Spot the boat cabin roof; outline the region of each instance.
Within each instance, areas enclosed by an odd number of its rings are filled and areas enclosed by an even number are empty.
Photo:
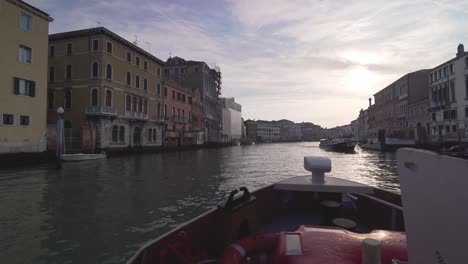
[[[287,191],[294,191],[317,192],[340,193],[373,193],[373,188],[367,185],[355,182],[333,177],[325,177],[324,182],[313,182],[311,176],[296,176],[298,177],[289,178],[274,184],[274,189],[278,190]]]

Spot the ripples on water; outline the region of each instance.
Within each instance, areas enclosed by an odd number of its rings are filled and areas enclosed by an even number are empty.
[[[65,163],[61,172],[47,166],[19,171],[0,171],[0,259],[6,263],[124,263],[141,245],[212,207],[224,199],[231,190],[246,186],[253,190],[289,177],[308,174],[303,168],[303,156],[312,155],[329,156],[332,161],[332,176],[353,180],[380,188],[399,192],[395,153],[385,153],[359,150],[354,154],[344,154],[324,151],[318,148],[318,142],[284,143],[175,152],[136,156],[131,156],[77,163]]]

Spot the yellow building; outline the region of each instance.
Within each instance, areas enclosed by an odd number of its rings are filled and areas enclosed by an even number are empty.
[[[48,124],[56,123],[56,109],[61,106],[64,108],[65,146],[67,150],[84,149],[83,142],[91,141],[93,146],[97,149],[113,150],[131,147],[157,147],[162,145],[163,107],[161,93],[161,69],[164,63],[159,59],[132,43],[103,27],[87,29],[49,35],[49,61],[48,78],[49,82],[48,105]],[[84,131],[93,131],[89,139],[85,138]]]
[[[0,0],[0,30],[1,34],[0,85],[0,153],[43,152],[46,148],[46,107],[47,85],[47,53],[49,22],[54,20],[46,13],[22,1],[16,0]]]

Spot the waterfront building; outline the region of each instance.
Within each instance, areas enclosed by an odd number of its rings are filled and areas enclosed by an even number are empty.
[[[358,122],[357,135],[356,139],[360,141],[364,140],[369,137],[368,112],[369,112],[368,109],[361,109],[357,120]]]
[[[456,141],[468,139],[468,52],[464,51],[464,46],[460,44],[457,50],[456,57],[449,60],[432,69],[429,76],[430,86],[429,94],[430,98],[429,109],[431,113],[431,132],[432,140],[443,141]]]
[[[257,141],[262,142],[273,142],[280,141],[280,126],[270,121],[266,121],[258,120],[257,122],[256,120],[257,126],[257,134],[256,132]]]
[[[280,141],[298,141],[302,140],[302,128],[300,124],[297,124],[289,120],[283,119],[282,120],[274,121],[272,122],[280,126]]]
[[[246,140],[247,138],[247,132],[245,122],[243,118],[241,118],[241,124],[242,138],[241,136],[242,141]]]
[[[46,125],[47,71],[47,50],[49,22],[54,21],[48,14],[20,0],[0,0],[0,31],[2,32],[0,70],[0,116],[0,154],[9,153],[42,152],[46,151]]]
[[[420,70],[415,72],[409,73],[403,76],[374,95],[374,99],[375,103],[368,107],[370,120],[368,120],[371,137],[377,138],[391,138],[405,140],[413,140],[425,138],[427,127],[424,116],[424,112],[410,115],[409,107],[411,104],[411,109],[415,109],[424,110],[424,100],[427,100],[428,82],[429,70]]]
[[[317,141],[321,139],[324,135],[324,131],[322,127],[309,122],[303,122],[302,124],[301,122],[301,127],[302,139],[305,141]]]
[[[255,120],[251,120],[249,119],[244,122],[246,129],[246,140],[252,142],[256,142],[257,140],[257,124]]]
[[[193,88],[192,91],[192,130],[194,137],[194,141],[192,142],[196,145],[203,145],[205,141],[204,139],[205,139],[204,135],[205,125],[203,113],[203,109],[202,94],[200,89],[198,88]]]
[[[47,120],[49,124],[54,124],[56,120],[55,108],[62,106],[66,111],[63,115],[65,126],[65,148],[70,149],[83,149],[83,131],[91,131],[92,148],[112,150],[134,147],[158,147],[162,145],[162,125],[164,121],[162,113],[161,80],[161,70],[164,62],[132,43],[103,27],[94,28],[54,34],[49,36],[49,63],[48,72],[49,86],[47,108]]]
[[[172,80],[165,80],[163,85],[164,93],[164,114],[165,118],[164,131],[164,146],[178,146],[191,145],[193,144],[192,121],[192,105],[193,101],[192,94],[192,89],[184,86]]]
[[[242,122],[241,117],[242,109],[241,105],[236,102],[234,98],[220,98],[222,114],[222,133],[227,136],[228,143],[229,142],[235,141],[239,142],[242,138]]]
[[[221,91],[221,72],[219,67],[210,68],[205,62],[199,61],[187,61],[179,57],[171,57],[166,62],[164,69],[164,78],[177,80],[180,84],[199,89],[202,95],[204,126],[205,143],[217,143],[221,141],[221,128],[222,130],[221,110],[219,98]]]

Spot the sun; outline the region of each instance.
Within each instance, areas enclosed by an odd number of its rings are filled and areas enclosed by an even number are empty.
[[[346,88],[351,90],[354,92],[360,92],[365,93],[370,91],[376,80],[375,74],[363,66],[356,66],[351,69],[345,76],[344,80],[344,84]]]

